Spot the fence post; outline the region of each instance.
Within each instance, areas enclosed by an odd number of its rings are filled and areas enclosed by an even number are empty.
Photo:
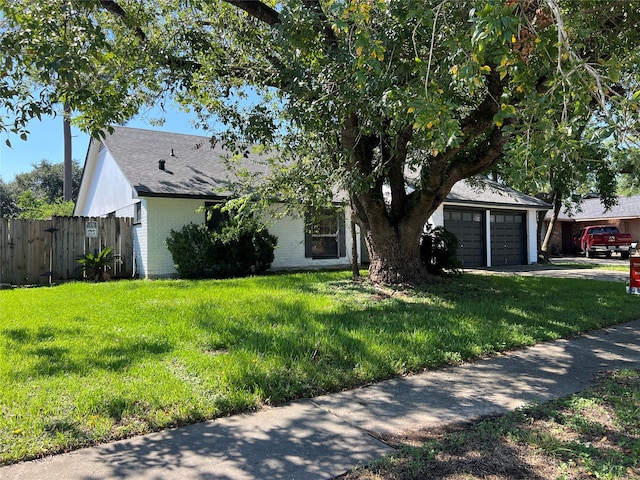
[[[9,219],[5,218],[0,218],[0,284],[8,284],[12,283],[11,272],[9,268]]]

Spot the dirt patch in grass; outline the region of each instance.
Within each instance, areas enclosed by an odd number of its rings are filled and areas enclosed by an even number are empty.
[[[398,454],[379,461],[368,467],[357,469],[342,477],[345,480],[408,480],[427,479],[467,480],[488,479],[494,480],[523,479],[541,480],[556,479],[574,480],[591,478],[626,479],[640,479],[640,370],[605,373],[589,388],[580,394],[545,404],[530,406],[507,415],[481,419],[476,422],[452,426],[442,430],[417,431],[384,440],[398,448]]]

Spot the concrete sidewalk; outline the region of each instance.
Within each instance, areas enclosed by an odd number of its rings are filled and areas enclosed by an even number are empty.
[[[360,463],[371,461],[394,450],[378,439],[411,431],[431,428],[510,410],[535,400],[545,401],[579,391],[588,385],[596,372],[612,369],[640,367],[640,320],[597,331],[569,340],[556,341],[469,364],[401,378],[346,392],[293,402],[287,405],[144,436],[26,463],[0,468],[0,479],[97,480],[114,479],[175,480],[234,479],[327,479],[340,475]]]

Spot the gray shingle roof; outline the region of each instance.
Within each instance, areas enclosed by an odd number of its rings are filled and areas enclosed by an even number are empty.
[[[608,211],[606,211],[599,198],[589,198],[584,200],[579,207],[580,211],[574,213],[570,216],[564,209],[559,216],[559,221],[596,221],[606,219],[640,218],[640,196],[631,196],[629,197],[618,197],[618,204],[614,206]],[[551,217],[550,211],[545,218],[548,219]]]
[[[220,189],[225,189],[231,176],[224,159],[230,157],[229,152],[217,145],[212,147],[209,137],[123,127],[114,127],[114,132],[102,139],[114,159],[139,195],[144,196],[205,196],[212,197],[225,195]],[[254,173],[263,173],[268,170],[264,164],[266,157],[253,153],[246,159],[241,159],[242,166]],[[165,170],[159,169],[159,160],[165,160]]]
[[[475,179],[475,181],[471,182],[465,180],[457,182],[447,196],[446,201],[458,203],[481,204],[499,206],[531,208],[542,209],[547,209],[551,206],[543,201],[487,179]]]
[[[229,152],[217,145],[212,148],[209,137],[174,133],[125,127],[114,127],[114,132],[106,137],[103,142],[139,196],[207,197],[221,197],[225,195],[228,179],[232,177],[224,159],[229,157]],[[448,202],[546,209],[550,206],[539,200],[489,180],[483,180],[472,185],[464,181],[458,182],[446,198]],[[239,160],[241,167],[257,174],[264,174],[269,170],[265,164],[266,157],[255,153]],[[165,170],[159,170],[158,165],[159,160],[165,160]]]

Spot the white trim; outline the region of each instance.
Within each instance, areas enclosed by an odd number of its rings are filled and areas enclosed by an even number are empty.
[[[485,253],[486,257],[486,263],[487,267],[492,267],[492,254],[491,231],[491,209],[487,209],[484,211],[485,215],[485,241],[486,249]]]

